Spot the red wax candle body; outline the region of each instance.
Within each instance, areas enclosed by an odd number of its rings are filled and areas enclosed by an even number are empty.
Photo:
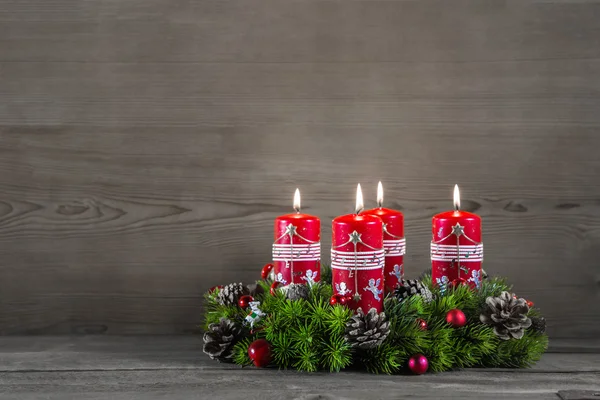
[[[464,279],[472,287],[479,287],[481,282],[481,266],[483,258],[483,245],[481,241],[481,218],[477,215],[462,211],[449,211],[433,216],[432,231],[433,239],[431,245],[432,275],[433,283],[438,285],[445,290],[447,284],[457,279]]]
[[[331,252],[332,262],[332,282],[334,293],[344,296],[352,296],[353,300],[348,303],[351,308],[355,310],[359,307],[366,313],[373,307],[380,313],[383,309],[384,287],[384,278],[383,274],[384,262],[383,237],[383,224],[380,218],[372,215],[362,214],[352,214],[338,217],[333,220],[332,227],[332,248]]]
[[[403,261],[406,250],[406,244],[404,234],[404,217],[401,212],[386,208],[380,207],[374,209],[365,211],[364,214],[374,215],[382,219],[384,232],[383,237],[383,242],[385,253],[384,282],[385,282],[385,294],[393,292],[397,284],[404,277],[404,268]]]
[[[285,285],[292,283],[301,283],[310,284],[320,281],[320,219],[315,216],[298,213],[280,216],[276,218],[274,228],[273,260],[275,280]]]

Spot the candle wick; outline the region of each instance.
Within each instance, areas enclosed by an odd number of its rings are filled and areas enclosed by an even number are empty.
[[[300,208],[295,208],[297,207],[294,208],[297,214],[301,213],[300,212]]]

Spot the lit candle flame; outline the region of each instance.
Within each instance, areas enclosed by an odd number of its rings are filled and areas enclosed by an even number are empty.
[[[299,213],[300,213],[301,205],[301,199],[299,189],[297,188],[294,195],[293,206],[296,212]]]
[[[355,209],[357,215],[358,214],[364,209],[363,195],[362,194],[361,186],[359,183],[357,187],[356,198],[356,205]]]
[[[458,185],[455,185],[454,190],[454,206],[456,211],[458,211],[460,208],[460,194]]]
[[[383,187],[381,181],[379,181],[377,189],[377,201],[378,207],[382,207],[383,201]]]

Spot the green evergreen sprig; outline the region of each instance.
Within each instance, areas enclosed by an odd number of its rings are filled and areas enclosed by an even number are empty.
[[[408,358],[419,353],[423,354],[429,359],[429,371],[438,372],[460,368],[481,367],[522,368],[532,366],[548,348],[548,336],[528,328],[522,339],[500,340],[491,327],[480,323],[479,316],[488,296],[499,296],[502,291],[510,291],[511,287],[503,278],[491,278],[483,281],[479,289],[473,290],[466,286],[448,288],[443,292],[433,284],[429,274],[422,275],[421,282],[433,292],[434,300],[428,303],[419,296],[410,297],[401,301],[392,296],[385,297],[384,310],[390,323],[390,334],[384,342],[374,349],[367,350],[353,349],[344,336],[346,324],[355,313],[346,306],[329,304],[332,293],[330,268],[323,266],[322,281],[310,287],[308,299],[292,300],[287,299],[284,290],[278,289],[273,297],[269,291],[272,282],[266,281],[257,282],[265,291],[255,299],[261,302],[260,309],[267,314],[252,330],[244,322],[247,311],[235,306],[222,306],[216,300],[218,290],[205,295],[206,305],[204,326],[218,322],[221,317],[226,317],[244,326],[242,338],[233,346],[234,363],[243,366],[252,364],[247,352],[250,344],[258,338],[264,338],[270,342],[272,349],[272,364],[279,368],[313,372],[321,370],[336,372],[346,368],[364,369],[372,373],[396,374],[405,371]],[[454,328],[445,321],[447,312],[456,308],[462,310],[467,318],[467,325],[461,328]],[[428,330],[421,330],[417,322],[418,318],[425,320],[428,326]],[[540,310],[531,308],[528,316],[540,316]]]

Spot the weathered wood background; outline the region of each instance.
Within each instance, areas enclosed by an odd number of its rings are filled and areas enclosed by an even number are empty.
[[[452,184],[461,184],[464,208],[483,215],[487,272],[508,276],[518,294],[532,300],[546,312],[552,338],[575,338],[578,346],[600,335],[600,3],[587,1],[234,0],[0,0],[0,333],[189,333],[200,322],[202,292],[216,284],[257,279],[262,264],[269,260],[273,217],[290,210],[294,188],[301,187],[305,210],[323,217],[323,254],[328,254],[331,217],[353,210],[355,183],[362,182],[371,206],[377,180],[385,182],[387,205],[405,210],[408,246],[407,275],[412,278],[428,266],[431,215],[451,207]]]

